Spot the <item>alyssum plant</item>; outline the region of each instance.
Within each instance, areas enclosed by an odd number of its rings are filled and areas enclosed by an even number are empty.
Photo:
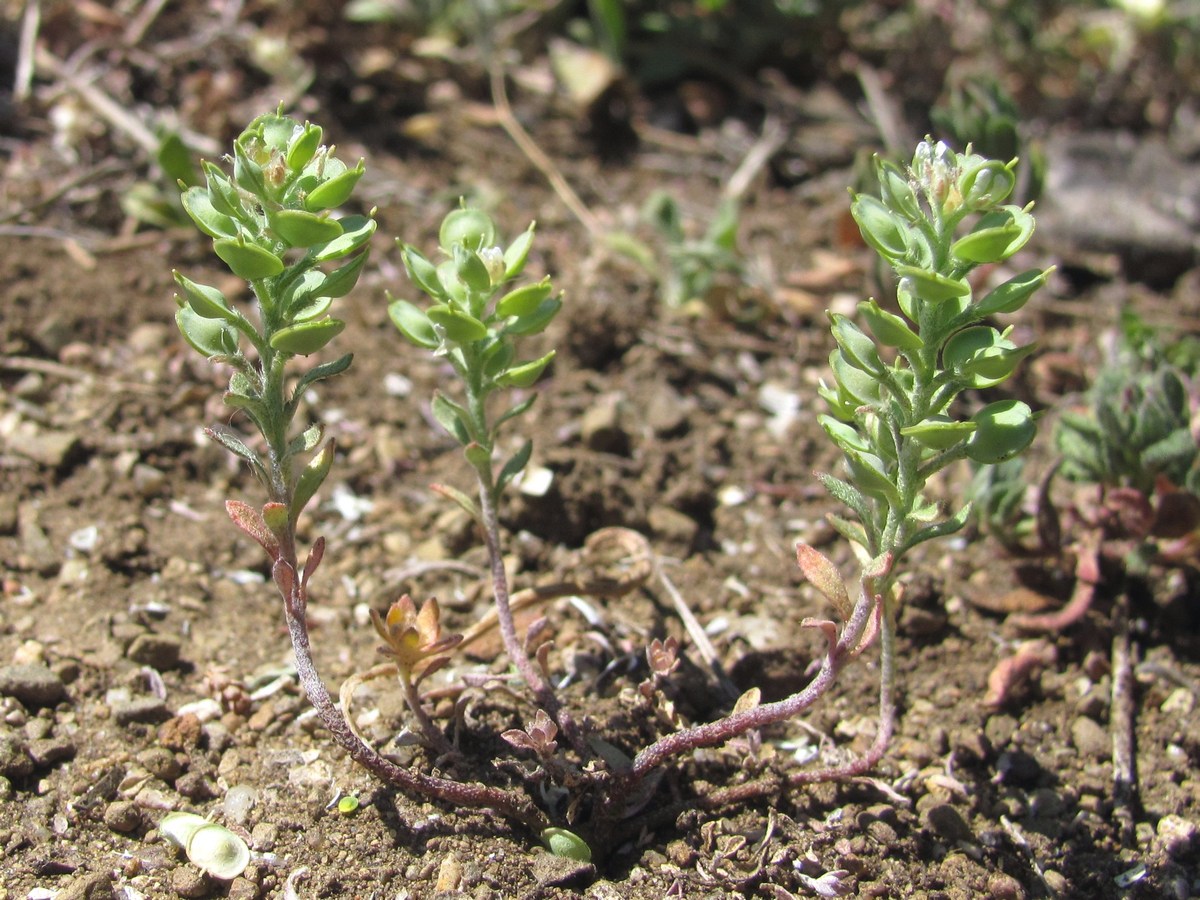
[[[882,199],[858,196],[852,208],[867,241],[897,270],[901,317],[868,300],[860,309],[870,334],[843,317],[833,316],[835,385],[822,388],[834,414],[821,421],[845,454],[849,479],[821,476],[831,492],[853,510],[857,520],[834,520],[864,560],[855,601],[832,563],[810,547],[797,548],[802,571],[835,606],[840,622],[805,619],[828,639],[819,669],[804,689],[779,702],[761,704],[752,690],[721,720],[684,726],[666,695],[679,662],[677,641],[652,641],[646,653],[651,676],[630,694],[654,740],[629,754],[604,740],[589,720],[573,715],[554,688],[549,655],[533,634],[519,635],[513,620],[497,510],[504,492],[531,457],[528,441],[504,456],[500,427],[516,422],[534,401],[531,392],[492,406],[515,389],[526,392],[553,360],[553,351],[532,360],[517,357],[522,338],[543,330],[563,306],[547,279],[517,286],[534,238],[532,226],[504,249],[491,219],[477,209],[455,209],[442,222],[438,261],[402,244],[406,272],[428,301],[391,300],[390,317],[408,341],[445,359],[460,385],[433,397],[433,414],[459,444],[476,481],[475,496],[439,487],[478,521],[488,551],[496,614],[506,653],[529,692],[528,724],[501,735],[519,753],[533,756],[520,787],[498,766],[485,784],[398,766],[357,736],[314,669],[305,618],[309,584],[325,549],[320,538],[299,563],[295,522],[329,471],[334,452],[317,425],[302,431],[292,423],[306,388],[347,368],[350,355],[289,375],[289,364],[325,347],[343,328],[328,312],[332,301],[348,292],[361,272],[374,223],[369,216],[335,219],[329,211],[347,199],[363,167],[348,168],[320,143],[321,129],[275,114],[256,119],[234,144],[232,178],[212,163],[205,166],[206,186],[186,190],[183,205],[231,269],[250,284],[260,312],[254,321],[230,305],[219,291],[179,276],[179,328],[194,349],[233,368],[227,399],[262,433],[261,451],[228,430],[211,429],[212,436],[248,463],[268,492],[261,510],[234,500],[226,504],[233,521],[266,549],[285,611],[302,685],[327,728],[356,761],[407,793],[459,807],[489,808],[528,827],[556,852],[583,858],[610,848],[619,831],[671,818],[686,808],[709,808],[778,792],[781,787],[854,774],[877,760],[890,734],[896,562],[916,543],[956,530],[967,511],[944,519],[923,493],[928,478],[959,458],[995,463],[1022,450],[1034,436],[1031,410],[1010,400],[987,405],[965,421],[954,417],[953,401],[963,389],[998,385],[1026,353],[985,320],[1018,309],[1045,279],[1045,272],[1028,271],[975,300],[966,277],[975,266],[1007,259],[1027,241],[1034,223],[1027,210],[1002,205],[1013,184],[1013,167],[925,142],[908,172],[880,163]],[[820,771],[765,770],[731,786],[697,790],[683,803],[644,812],[667,762],[797,715],[830,689],[840,669],[877,635],[882,635],[882,721],[876,745],[866,759]],[[419,682],[450,659],[460,637],[443,633],[436,600],[417,605],[406,595],[373,620],[417,726],[415,734],[438,756],[438,771],[452,773],[462,757],[423,705]]]

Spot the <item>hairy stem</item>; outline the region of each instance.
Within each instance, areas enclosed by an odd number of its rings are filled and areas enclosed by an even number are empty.
[[[492,491],[481,473],[477,473],[480,481],[480,507],[485,542],[489,558],[499,630],[508,656],[535,696],[538,703],[559,726],[567,739],[576,750],[583,753],[585,748],[578,726],[570,715],[562,706],[552,688],[532,664],[516,631],[510,600],[508,580],[500,547],[498,518]]]
[[[386,759],[356,736],[332,699],[313,662],[306,620],[307,588],[297,579],[294,553],[289,553],[275,564],[291,568],[290,589],[285,591],[287,578],[279,587],[284,600],[284,608],[299,677],[306,694],[326,727],[351,758],[385,782],[409,792],[454,806],[476,808],[492,808],[511,820],[522,823],[536,834],[548,826],[548,820],[529,798],[515,792],[473,783],[466,783],[430,776],[403,768]]]

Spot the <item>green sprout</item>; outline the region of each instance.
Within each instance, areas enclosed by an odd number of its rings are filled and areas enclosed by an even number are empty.
[[[436,264],[411,245],[401,244],[404,265],[412,282],[431,301],[424,308],[404,299],[392,299],[388,307],[391,319],[406,340],[449,361],[461,385],[460,400],[436,391],[432,403],[433,416],[460,445],[477,482],[477,500],[450,486],[438,486],[438,490],[457,503],[475,519],[483,531],[490,562],[496,610],[506,652],[541,704],[557,717],[559,705],[550,686],[531,663],[516,632],[509,603],[509,588],[502,558],[497,507],[503,491],[526,466],[533,448],[528,439],[497,466],[499,428],[529,411],[537,396],[531,392],[510,401],[504,410],[494,415],[489,401],[513,391],[525,391],[540,378],[555,357],[554,349],[535,359],[518,360],[516,346],[525,338],[543,332],[563,306],[548,277],[515,287],[513,283],[524,270],[534,238],[534,224],[505,247],[498,245],[496,225],[484,211],[463,206],[446,215],[438,232],[442,259]]]
[[[233,499],[225,507],[236,526],[261,545],[270,558],[272,578],[282,598],[299,679],[323,723],[351,757],[382,779],[411,793],[462,807],[490,807],[540,833],[549,823],[524,795],[494,787],[413,772],[383,757],[358,736],[331,697],[312,660],[306,614],[310,581],[325,554],[324,538],[315,540],[302,565],[297,554],[296,528],[298,518],[328,474],[334,458],[333,441],[323,443],[323,430],[318,423],[301,430],[293,424],[305,393],[313,384],[344,372],[351,364],[351,353],[295,371],[296,358],[319,353],[344,330],[345,322],[330,315],[333,301],[346,295],[359,279],[376,225],[371,215],[334,216],[331,212],[349,199],[364,170],[363,162],[350,168],[322,143],[322,129],[279,113],[258,116],[235,141],[231,175],[211,161],[202,164],[206,184],[189,187],[182,194],[183,207],[201,231],[212,239],[213,252],[239,277],[246,281],[256,301],[256,313],[242,312],[215,287],[195,282],[179,273],[176,321],[186,342],[205,357],[233,369],[224,403],[245,416],[260,435],[265,449],[227,428],[209,428],[209,435],[248,464],[266,490],[268,501],[261,509]],[[402,612],[383,623],[405,650]],[[504,370],[517,383],[530,373],[515,366]],[[467,276],[477,280],[479,270],[471,268]],[[437,618],[434,603],[425,618]],[[422,673],[434,663],[425,660]]]
[[[830,516],[831,524],[855,546],[863,563],[862,591],[855,607],[831,562],[812,548],[801,544],[800,561],[805,575],[849,621],[853,608],[865,604],[873,610],[881,640],[881,726],[871,756],[880,756],[891,729],[894,623],[899,599],[894,586],[898,563],[914,545],[960,530],[969,518],[969,503],[945,516],[925,491],[931,477],[964,458],[982,465],[995,465],[1015,457],[1031,444],[1037,428],[1029,405],[1015,399],[993,400],[968,417],[959,414],[955,402],[964,391],[992,388],[1005,382],[1034,347],[1013,342],[1011,327],[1001,330],[989,323],[994,317],[1018,311],[1046,280],[1049,270],[1031,269],[1013,277],[977,298],[969,276],[977,267],[1007,261],[1028,242],[1035,225],[1028,208],[1004,204],[1016,184],[1015,161],[1004,163],[927,139],[918,146],[909,169],[876,159],[880,196],[858,194],[850,208],[865,240],[897,275],[897,313],[870,299],[858,304],[860,326],[848,316],[830,312],[835,348],[830,359],[834,380],[818,389],[831,411],[818,420],[845,457],[846,478],[818,474],[828,491],[854,513],[854,519]]]

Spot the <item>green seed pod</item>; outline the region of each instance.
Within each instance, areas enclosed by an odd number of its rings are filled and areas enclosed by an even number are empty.
[[[556,352],[552,350],[539,359],[510,368],[495,379],[497,386],[504,387],[527,388],[539,379],[546,368],[555,357]]]
[[[453,248],[457,245],[461,245],[469,249],[476,250],[496,245],[496,232],[494,223],[488,215],[479,209],[469,208],[460,208],[450,212],[443,220],[439,232],[439,245],[448,253],[453,253]]]
[[[353,289],[369,256],[369,251],[364,251],[349,262],[335,269],[324,277],[318,289],[321,295],[334,299],[343,297]]]
[[[528,314],[520,316],[504,327],[504,334],[516,336],[525,336],[540,333],[547,327],[562,307],[562,301],[555,296],[542,301],[534,311]]]
[[[431,350],[436,349],[441,343],[432,323],[425,312],[406,300],[397,299],[390,302],[388,308],[389,317],[400,332],[413,344]]]
[[[460,244],[453,247],[453,259],[455,272],[458,278],[471,290],[478,293],[490,291],[492,283],[490,274],[486,265],[477,252]]]
[[[827,313],[832,323],[832,331],[846,361],[851,365],[874,376],[882,374],[884,367],[874,342],[844,315],[836,313]]]
[[[319,147],[323,134],[321,127],[307,123],[303,126],[297,126],[294,130],[286,150],[286,163],[289,169],[296,173],[302,170],[315,155]]]
[[[958,189],[964,204],[968,209],[979,210],[1000,204],[1011,194],[1016,182],[1015,176],[1009,167],[1003,163],[993,160],[986,160],[980,165],[965,167],[958,181]]]
[[[285,327],[274,333],[270,339],[270,346],[277,351],[299,355],[309,355],[318,351],[324,347],[345,328],[345,322],[331,317],[315,321],[308,321]]]
[[[872,299],[858,303],[858,310],[869,327],[876,340],[887,346],[895,347],[903,351],[915,351],[924,347],[924,341],[908,325],[901,317],[881,309],[876,301]]]
[[[187,303],[198,316],[208,319],[218,319],[229,320],[233,315],[227,300],[221,291],[215,287],[196,283],[176,271],[172,275],[183,292]]]
[[[516,238],[504,252],[503,257],[505,267],[504,280],[510,280],[520,274],[524,269],[532,245],[536,223],[531,223],[528,229]]]
[[[175,318],[178,327],[186,342],[195,350],[207,358],[218,356],[234,356],[238,351],[237,331],[223,319],[200,317],[188,304],[176,309]]]
[[[861,193],[855,197],[851,206],[851,214],[858,225],[865,241],[891,262],[896,262],[905,259],[909,245],[904,222],[878,199]]]
[[[291,247],[305,248],[329,242],[342,234],[342,227],[337,221],[302,210],[282,209],[268,214],[268,223],[277,236]]]
[[[437,267],[414,247],[402,243],[402,260],[410,278],[422,291],[434,299],[445,300],[446,295],[438,276]]]
[[[197,186],[186,189],[180,197],[183,207],[200,231],[214,239],[226,239],[235,237],[237,233],[237,225],[233,218],[217,210],[208,190]]]
[[[882,200],[889,209],[902,215],[911,222],[917,222],[921,217],[921,209],[915,193],[906,176],[892,163],[877,156],[875,158]]]
[[[306,209],[313,212],[339,207],[349,199],[357,183],[365,171],[365,164],[361,160],[356,168],[348,169],[333,177],[329,178],[310,191],[306,197],[304,203]]]
[[[1052,269],[1043,270],[1031,269],[1012,278],[992,290],[980,300],[976,307],[977,315],[984,316],[1013,313],[1022,308],[1032,295],[1045,283]]]
[[[426,314],[431,322],[441,328],[447,340],[461,344],[482,340],[488,336],[487,327],[479,320],[447,304],[440,304],[429,309]]]
[[[296,519],[323,483],[329,472],[334,458],[334,444],[331,439],[318,454],[312,459],[301,473],[297,481],[290,513],[293,521]]]
[[[591,849],[584,840],[574,833],[561,827],[549,827],[542,831],[540,837],[553,855],[583,862],[590,862],[592,857]]]
[[[517,288],[503,296],[496,304],[495,311],[497,315],[503,318],[528,315],[534,312],[544,300],[548,298],[553,290],[548,276],[538,282]]]
[[[896,274],[906,281],[905,288],[921,301],[936,303],[969,296],[971,286],[963,279],[950,278],[935,272],[911,266],[903,265],[895,267]]]
[[[939,451],[948,449],[956,445],[975,431],[977,426],[973,421],[957,421],[943,415],[935,415],[916,425],[901,428],[901,435],[912,438],[924,446]]]
[[[374,233],[378,225],[373,218],[361,216],[347,216],[337,221],[342,230],[341,234],[323,245],[312,248],[315,262],[324,262],[347,257],[365,245]]]
[[[284,268],[283,262],[275,255],[262,247],[239,240],[216,240],[213,245],[215,253],[222,259],[237,276],[248,281],[255,281],[281,274]]]
[[[972,264],[985,264],[1006,260],[1023,247],[1031,237],[1034,229],[1033,217],[1017,207],[1005,207],[1004,209],[991,212],[982,217],[970,233],[957,240],[951,247],[952,256]]]
[[[967,456],[975,461],[986,464],[1000,463],[1017,455],[1031,444],[1036,434],[1036,426],[1031,409],[1027,404],[1017,400],[1004,400],[989,404],[974,415],[971,420],[977,426],[967,445]]]

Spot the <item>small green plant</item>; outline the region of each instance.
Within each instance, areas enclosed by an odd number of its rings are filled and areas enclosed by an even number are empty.
[[[800,561],[805,574],[847,621],[864,606],[878,626],[881,642],[881,724],[873,750],[855,768],[871,765],[882,752],[891,730],[894,626],[899,600],[894,582],[904,555],[917,544],[958,531],[970,515],[969,503],[945,515],[925,491],[931,477],[964,458],[988,466],[1012,459],[1031,443],[1035,435],[1034,413],[1024,402],[1009,399],[990,402],[969,416],[959,414],[954,403],[964,390],[993,388],[1007,380],[1032,347],[1014,344],[1010,332],[988,324],[994,317],[1018,311],[1044,282],[1049,272],[1031,268],[976,298],[968,275],[979,266],[1008,260],[1027,243],[1035,224],[1028,209],[1004,204],[1016,183],[1015,162],[1002,163],[928,139],[920,144],[907,171],[880,158],[875,161],[881,196],[856,195],[850,208],[865,240],[896,274],[898,315],[871,299],[858,304],[864,329],[844,314],[829,314],[836,346],[830,358],[834,381],[819,388],[831,411],[819,421],[844,456],[847,478],[819,474],[828,491],[854,513],[853,520],[831,515],[831,522],[854,546],[863,564],[859,596],[854,604],[830,560],[801,544]]]
[[[692,808],[707,809],[777,794],[781,787],[845,777],[868,769],[881,755],[891,730],[896,564],[910,547],[961,527],[967,510],[944,517],[924,492],[927,479],[959,459],[992,464],[1016,455],[1034,438],[1033,414],[1025,404],[1006,400],[988,404],[968,418],[956,417],[955,399],[963,390],[1001,384],[1027,352],[985,320],[1018,309],[1044,281],[1046,272],[1031,269],[974,300],[967,274],[980,264],[1008,259],[1027,241],[1034,225],[1028,210],[1002,205],[1013,184],[1012,166],[925,142],[908,172],[880,163],[881,199],[857,196],[852,209],[868,241],[898,271],[900,316],[869,300],[859,307],[870,334],[843,316],[833,315],[835,383],[821,389],[833,412],[821,423],[845,454],[849,479],[820,476],[831,492],[854,511],[857,520],[835,519],[835,526],[861,550],[863,566],[856,600],[829,559],[802,543],[796,550],[802,571],[836,608],[839,621],[803,620],[824,637],[825,649],[811,682],[787,698],[764,704],[753,687],[716,721],[688,724],[667,696],[683,650],[675,639],[651,641],[645,657],[650,675],[629,696],[650,743],[629,753],[605,739],[591,719],[575,719],[550,678],[549,646],[516,631],[501,548],[498,504],[531,456],[530,441],[509,442],[503,435],[535,402],[529,390],[555,358],[552,349],[532,359],[518,355],[525,338],[545,330],[563,306],[548,277],[518,285],[534,239],[533,225],[504,247],[490,216],[466,206],[448,213],[439,232],[440,258],[433,261],[411,245],[401,244],[404,267],[425,301],[390,300],[389,315],[407,341],[445,360],[458,377],[456,386],[432,398],[433,415],[460,446],[477,485],[474,495],[444,485],[437,488],[478,522],[488,553],[495,611],[507,656],[530,696],[524,728],[511,727],[496,736],[526,759],[504,763],[522,778],[506,787],[454,778],[460,752],[423,707],[418,685],[469,638],[442,632],[438,603],[402,597],[373,620],[389,662],[383,668],[396,674],[425,746],[438,753],[435,770],[395,765],[362,740],[329,694],[313,664],[305,615],[311,582],[326,549],[320,538],[299,563],[296,521],[328,473],[334,456],[319,427],[294,424],[305,389],[348,368],[349,354],[293,372],[298,358],[322,351],[344,328],[328,311],[358,280],[375,224],[370,215],[335,218],[331,211],[349,198],[364,166],[348,167],[321,143],[321,129],[274,113],[255,120],[235,142],[231,174],[205,163],[206,184],[184,191],[184,207],[231,270],[250,284],[257,314],[236,309],[218,290],[177,275],[180,331],[196,351],[233,369],[225,401],[249,420],[260,440],[215,428],[209,434],[251,466],[269,498],[261,509],[233,499],[225,504],[234,523],[265,549],[283,605],[302,685],[324,724],[355,761],[409,794],[458,807],[487,808],[527,827],[555,853],[585,861],[623,838]],[[700,786],[675,804],[651,805],[664,766],[795,716],[817,702],[877,633],[882,636],[881,726],[872,752],[848,765],[818,770],[757,770],[750,780],[726,786]],[[620,592],[607,575],[597,587],[567,584],[566,594]],[[368,673],[342,687],[345,705],[354,685]]]
[[[700,238],[689,237],[679,202],[667,191],[656,191],[644,202],[640,216],[655,231],[655,246],[626,233],[612,233],[608,238],[611,248],[633,261],[656,279],[661,299],[668,308],[693,314],[736,314],[741,304],[738,296],[746,283],[747,265],[738,247],[739,213],[737,200],[726,198],[718,206]]]
[[[244,414],[261,437],[261,447],[229,429],[210,428],[208,434],[247,463],[267,491],[268,501],[261,509],[232,499],[225,506],[235,524],[263,547],[271,562],[272,578],[281,596],[302,686],[326,726],[351,757],[383,779],[414,794],[465,807],[491,807],[539,832],[547,823],[544,815],[522,794],[420,773],[393,764],[359,738],[330,696],[313,663],[306,618],[310,582],[324,555],[325,541],[318,537],[301,565],[296,542],[296,521],[331,469],[335,450],[317,423],[301,430],[293,424],[308,387],[348,369],[351,353],[294,372],[296,360],[319,352],[344,329],[344,322],[328,314],[333,302],[353,289],[365,263],[376,223],[370,214],[335,218],[331,211],[347,202],[364,170],[363,162],[350,168],[322,143],[322,128],[275,113],[256,118],[234,142],[232,176],[213,163],[204,163],[205,185],[185,189],[182,204],[199,229],[213,239],[214,254],[251,287],[258,315],[235,308],[218,289],[175,274],[180,291],[176,321],[186,341],[202,355],[232,368],[225,404]],[[440,636],[436,602],[417,613],[410,601],[376,623],[412,689],[455,641]]]

